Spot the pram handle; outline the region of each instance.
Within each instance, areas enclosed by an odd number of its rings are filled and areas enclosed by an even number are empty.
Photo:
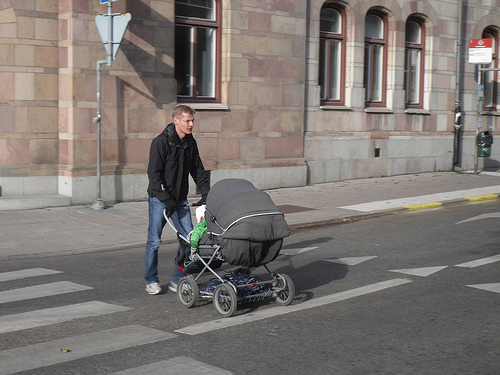
[[[165,208],[163,211],[163,215],[165,219],[168,224],[172,229],[176,233],[179,240],[182,240],[189,244],[190,243],[189,239],[185,237],[181,234],[177,230],[173,224],[172,219],[171,221],[171,216],[174,212],[170,212]],[[203,205],[198,202],[195,203],[179,204],[177,204],[176,209],[184,207],[195,207]]]
[[[180,208],[187,207],[195,207],[202,206],[203,204],[199,202],[194,202],[196,203],[178,204],[176,206],[176,210]],[[164,210],[164,216],[166,212],[166,214],[169,218],[173,213],[173,211],[167,211],[166,207]]]

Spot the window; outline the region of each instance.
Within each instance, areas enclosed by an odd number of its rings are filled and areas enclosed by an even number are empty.
[[[387,58],[386,45],[387,34],[386,27],[386,18],[382,15],[378,13],[368,13],[365,19],[365,45],[364,68],[365,101],[367,106],[381,106],[385,105],[386,89],[386,62]]]
[[[483,108],[486,110],[496,110],[497,100],[497,71],[484,71],[482,74],[482,83],[484,86],[484,95]],[[498,68],[497,50],[498,46],[498,35],[495,30],[487,29],[482,33],[482,38],[489,38],[493,39],[492,48],[492,55],[493,59],[491,64],[485,65],[482,67],[487,68]]]
[[[423,25],[419,20],[410,18],[406,23],[405,44],[405,65],[404,78],[405,102],[407,107],[422,108],[423,94],[422,85],[423,87],[424,49],[424,29]]]
[[[207,102],[220,101],[220,95],[220,18],[218,0],[175,0],[175,77],[177,81],[177,92],[178,98],[184,101]]]
[[[344,104],[345,73],[343,75],[344,67],[344,57],[345,53],[344,30],[345,26],[343,10],[334,8],[327,5],[321,10],[320,17],[320,45],[319,68],[319,81],[321,100],[323,104]]]

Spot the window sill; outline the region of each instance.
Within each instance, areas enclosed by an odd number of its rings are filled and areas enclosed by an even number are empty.
[[[392,114],[394,113],[392,109],[387,108],[383,107],[369,107],[364,109],[364,111],[367,113],[373,113],[388,114]]]
[[[187,105],[196,110],[218,111],[227,111],[230,109],[227,105],[219,103],[190,103],[192,102],[187,103],[183,103],[179,102],[178,105],[183,104],[183,105]]]
[[[483,111],[479,114],[483,115],[490,116],[500,116],[500,112],[496,111]]]
[[[405,109],[404,113],[407,114],[424,115],[428,115],[432,114],[428,110],[424,109],[408,108],[409,109]]]
[[[327,110],[348,111],[352,111],[352,109],[353,108],[342,105],[321,105],[319,108],[322,110]]]

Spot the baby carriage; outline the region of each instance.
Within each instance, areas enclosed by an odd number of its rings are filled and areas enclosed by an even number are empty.
[[[216,311],[226,318],[234,314],[239,303],[273,297],[278,304],[288,305],[294,300],[295,288],[292,280],[288,275],[271,272],[267,265],[279,255],[283,240],[290,232],[283,215],[274,204],[268,194],[257,189],[249,181],[242,179],[226,179],[215,183],[207,196],[205,216],[207,231],[199,242],[197,260],[191,261],[188,257],[184,263],[184,269],[189,275],[180,279],[177,285],[177,297],[181,304],[188,308],[194,306],[200,298],[213,300]],[[267,280],[252,276],[249,269],[264,266],[270,276]],[[221,276],[216,272],[225,262],[239,269]],[[215,276],[202,289],[198,284],[200,277],[206,272]],[[177,233],[179,240],[189,243],[189,239]],[[165,213],[165,217],[170,226],[176,231],[174,226]]]

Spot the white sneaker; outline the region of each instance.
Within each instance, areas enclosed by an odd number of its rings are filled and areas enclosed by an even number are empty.
[[[168,289],[173,292],[176,293],[177,291],[177,283],[175,283],[172,281],[171,280],[168,286]]]
[[[146,290],[148,294],[155,295],[160,294],[162,293],[162,289],[159,283],[152,283],[146,285]]]

